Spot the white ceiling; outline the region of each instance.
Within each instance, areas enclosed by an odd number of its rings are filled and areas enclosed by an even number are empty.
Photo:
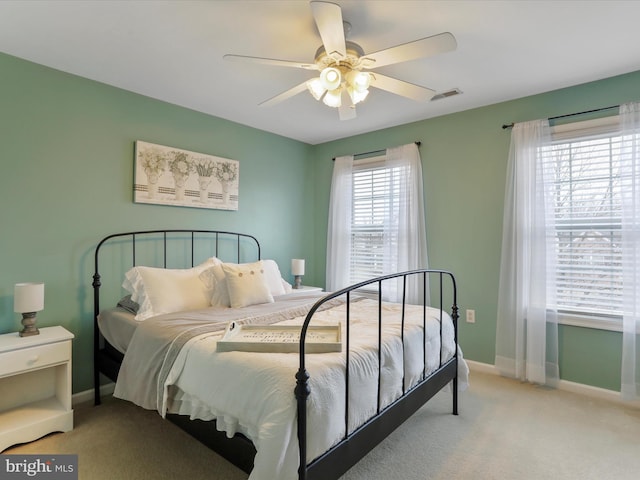
[[[359,108],[356,120],[340,121],[336,110],[316,101],[306,91],[273,107],[258,107],[259,103],[314,76],[314,72],[298,69],[223,61],[225,53],[310,62],[321,43],[307,0],[123,1],[34,0],[26,1],[0,0],[0,51],[124,89],[311,144],[318,143],[640,70],[640,1],[517,0],[381,1],[334,0],[342,6],[343,18],[353,25],[348,39],[361,45],[367,54],[410,41],[448,31],[457,38],[458,50],[429,58],[379,68],[378,72],[442,92],[458,87],[464,94],[422,104],[374,88]]]

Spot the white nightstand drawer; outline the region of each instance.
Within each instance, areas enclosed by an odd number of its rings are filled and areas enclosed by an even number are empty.
[[[2,362],[0,362],[0,377],[7,375],[45,367],[46,366],[69,361],[71,354],[71,342],[68,341],[64,342],[38,346],[14,351],[6,352],[2,355]]]

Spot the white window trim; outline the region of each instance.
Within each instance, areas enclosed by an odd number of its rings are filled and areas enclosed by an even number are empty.
[[[622,318],[613,318],[590,316],[583,314],[573,314],[558,312],[558,324],[586,328],[610,331],[621,332],[623,331]]]
[[[587,136],[593,133],[599,133],[604,134],[619,131],[620,121],[619,115],[614,115],[595,119],[558,125],[551,127],[551,133],[553,141],[558,141],[572,139],[578,136]],[[623,322],[621,317],[592,316],[587,314],[567,313],[558,312],[558,323],[564,325],[618,332],[623,332]]]
[[[378,164],[383,165],[386,159],[386,155],[377,155],[358,159],[354,159],[353,164],[355,169],[362,167],[368,167],[372,165]]]
[[[619,131],[620,122],[619,115],[611,116],[589,120],[558,125],[551,127],[552,140],[563,140],[575,138],[577,136],[587,136],[593,133],[607,133]]]

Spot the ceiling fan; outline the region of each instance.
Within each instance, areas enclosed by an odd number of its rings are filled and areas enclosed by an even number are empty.
[[[345,39],[351,27],[349,23],[343,21],[341,7],[333,2],[310,1],[311,10],[323,43],[318,49],[313,63],[308,63],[231,54],[224,55],[224,60],[247,62],[320,71],[319,76],[295,86],[261,103],[260,106],[271,106],[307,90],[317,99],[329,106],[338,108],[340,120],[354,119],[356,115],[355,105],[367,97],[370,86],[418,101],[427,101],[437,93],[431,89],[367,70],[426,57],[455,50],[457,45],[455,38],[452,34],[447,32],[413,41],[365,55],[363,49],[357,44]]]

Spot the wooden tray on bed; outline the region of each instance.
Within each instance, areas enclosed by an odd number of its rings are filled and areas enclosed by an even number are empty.
[[[222,352],[233,351],[262,352],[290,353],[299,352],[301,326],[297,325],[238,325],[234,322],[230,322],[221,340],[217,341],[217,350]],[[342,348],[341,335],[341,324],[332,325],[308,326],[306,338],[306,353],[316,353],[340,352]]]

